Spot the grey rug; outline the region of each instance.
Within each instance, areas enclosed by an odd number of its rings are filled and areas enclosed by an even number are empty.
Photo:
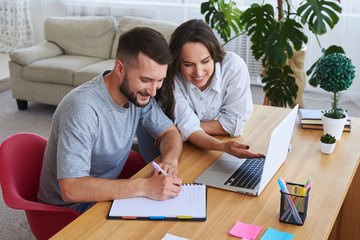
[[[30,132],[35,133],[47,138],[50,130],[52,116],[56,108],[55,106],[46,105],[42,104],[29,102],[28,110],[24,111],[18,111],[17,108],[16,101],[12,98],[10,89],[0,92],[0,143],[8,137],[16,133],[23,132]],[[22,240],[35,239],[32,234],[27,222],[24,211],[10,209],[3,202],[2,194],[1,192],[0,203],[0,239],[15,239]],[[305,94],[305,107],[313,109],[329,109],[331,105],[331,95],[326,93],[322,93],[311,91],[307,91]],[[360,96],[355,97],[343,96],[341,102],[342,107],[348,109],[349,116],[356,117],[360,117]],[[263,104],[264,94],[262,88],[259,86],[251,86],[254,104]]]

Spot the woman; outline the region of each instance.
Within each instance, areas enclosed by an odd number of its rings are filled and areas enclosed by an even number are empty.
[[[250,79],[246,63],[237,55],[230,52],[224,52],[212,30],[204,21],[192,19],[182,24],[173,32],[170,41],[170,49],[173,56],[173,63],[169,66],[167,79],[157,97],[165,112],[174,122],[181,134],[184,141],[189,141],[200,148],[225,152],[238,157],[252,158],[265,156],[261,154],[255,154],[248,151],[249,147],[234,140],[223,142],[217,139],[212,135],[224,135],[235,137],[240,135],[246,122],[251,115],[253,108],[252,98],[250,88]],[[159,155],[154,144],[154,139],[145,132],[140,126],[137,132],[140,150],[145,160],[149,162]]]

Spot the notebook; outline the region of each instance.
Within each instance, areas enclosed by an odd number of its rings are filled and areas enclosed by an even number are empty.
[[[114,200],[111,207],[107,219],[139,220],[172,220],[205,221],[207,212],[206,209],[206,200],[207,198],[206,185],[190,184],[183,184],[181,191],[177,197],[162,201],[154,200],[144,197],[140,197]]]
[[[209,186],[251,195],[259,195],[284,162],[290,147],[290,142],[298,109],[298,105],[297,104],[273,130],[270,137],[266,158],[252,159],[241,159],[228,154],[224,153],[206,170],[193,182],[203,184],[205,184]],[[249,166],[254,164],[257,166]]]

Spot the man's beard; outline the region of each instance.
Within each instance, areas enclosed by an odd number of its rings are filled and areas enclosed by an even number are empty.
[[[131,91],[128,82],[128,77],[125,73],[123,81],[119,88],[123,95],[131,102],[136,106],[139,107],[145,107],[150,101],[144,104],[139,103],[139,102],[136,95],[137,95],[136,93]],[[144,95],[146,94],[141,94]]]

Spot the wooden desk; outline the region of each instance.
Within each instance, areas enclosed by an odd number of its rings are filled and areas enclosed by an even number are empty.
[[[359,163],[360,143],[360,119],[352,118],[352,133],[343,133],[342,139],[338,141],[334,152],[330,155],[320,154],[320,144],[319,140],[323,132],[318,130],[301,129],[297,119],[295,126],[292,141],[292,150],[289,154],[286,161],[258,198],[246,195],[208,187],[207,222],[187,222],[120,220],[107,220],[106,217],[112,202],[102,202],[97,204],[55,235],[52,239],[160,239],[167,233],[191,239],[238,239],[227,234],[237,221],[264,227],[257,239],[259,239],[269,227],[279,230],[295,234],[294,239],[359,239],[360,213],[360,208],[358,203],[360,188],[353,185],[359,182],[360,177],[357,171]],[[310,176],[314,181],[310,194],[307,216],[304,226],[296,226],[279,222],[280,196],[277,180],[280,176],[291,182],[304,183]],[[251,151],[266,153],[270,134],[273,129],[289,111],[289,109],[255,105],[253,115],[246,125],[242,135],[238,140],[251,146]],[[208,167],[214,162],[221,152],[202,150],[190,144],[185,144],[179,167],[179,177],[183,179],[183,183],[191,183]],[[153,169],[149,164],[134,177],[147,177]],[[225,141],[231,138],[225,137],[219,137]]]

